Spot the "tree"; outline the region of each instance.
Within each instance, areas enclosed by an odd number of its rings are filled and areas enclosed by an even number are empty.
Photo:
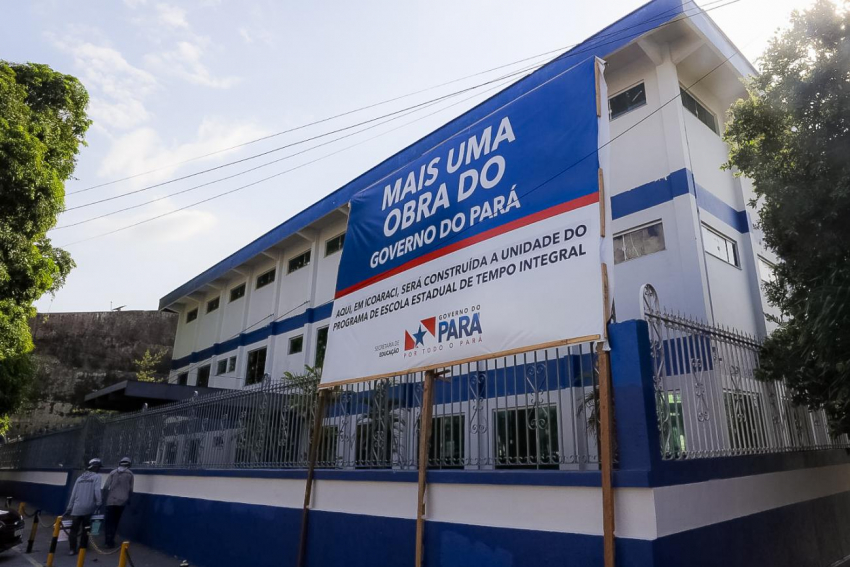
[[[165,376],[159,377],[156,371],[162,361],[164,356],[167,352],[167,349],[156,350],[153,354],[149,347],[141,358],[133,361],[136,368],[136,380],[144,382],[151,382],[164,381]]]
[[[731,109],[731,121],[724,136],[730,148],[729,166],[752,179],[766,245],[781,258],[775,270],[775,281],[765,284],[767,297],[780,311],[779,326],[767,339],[762,350],[759,378],[786,381],[796,401],[814,409],[825,408],[833,433],[850,433],[850,12],[838,9],[826,0],[820,0],[807,11],[793,13],[790,28],[773,38],[761,59],[762,72],[747,83],[748,98],[738,101]]]
[[[78,152],[90,123],[86,113],[88,94],[77,78],[56,72],[44,64],[13,64],[0,60],[0,416],[15,410],[22,400],[35,368],[28,356],[33,348],[28,321],[34,314],[33,302],[46,293],[52,293],[62,286],[74,263],[67,251],[53,247],[45,233],[55,225],[57,216],[64,206],[64,183],[73,173]]]

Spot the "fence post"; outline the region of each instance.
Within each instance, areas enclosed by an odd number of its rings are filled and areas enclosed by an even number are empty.
[[[660,451],[650,343],[647,322],[639,320],[632,320],[609,325],[610,359],[614,400],[614,418],[616,423],[618,462],[618,470],[623,471],[629,470],[644,471],[647,475],[660,464]]]

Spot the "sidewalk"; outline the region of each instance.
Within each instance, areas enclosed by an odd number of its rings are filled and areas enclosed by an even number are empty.
[[[17,547],[0,554],[0,567],[44,567],[49,549],[55,515],[42,514],[32,554],[25,553],[30,532],[32,519],[28,518],[24,534],[24,542]],[[166,555],[131,541],[130,554],[132,564],[128,563],[128,567],[178,567],[183,559]],[[119,552],[108,555],[100,555],[90,543],[84,564],[89,566],[114,567],[118,566]],[[67,540],[58,543],[53,567],[75,567],[78,557],[68,555],[69,548]],[[105,549],[103,541],[103,533],[93,538],[98,546],[104,551],[113,551]],[[119,535],[115,543],[123,541]]]

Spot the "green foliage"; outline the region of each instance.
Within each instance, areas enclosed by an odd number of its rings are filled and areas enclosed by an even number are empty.
[[[84,135],[90,124],[85,111],[88,101],[86,90],[76,78],[53,71],[44,64],[12,64],[0,60],[0,378],[0,416],[15,409],[22,400],[26,385],[33,375],[33,366],[28,354],[34,348],[27,321],[34,315],[33,302],[46,293],[52,293],[62,286],[74,263],[67,251],[53,247],[46,235],[64,206],[64,183],[73,173],[79,148],[84,143]]]
[[[134,360],[133,363],[136,368],[136,377],[138,381],[147,382],[152,382],[161,381],[156,372],[157,366],[161,363],[163,358],[167,351],[166,349],[157,350],[152,354],[149,347],[140,359]]]
[[[790,28],[773,38],[762,58],[762,73],[747,84],[749,98],[737,102],[731,109],[731,121],[724,138],[731,147],[728,167],[734,167],[753,180],[765,243],[779,255],[775,281],[765,285],[769,301],[781,311],[780,327],[767,339],[762,352],[760,378],[786,381],[794,394],[795,401],[826,410],[834,433],[850,433],[850,35],[850,15],[825,0],[819,0],[809,11],[793,14]]]

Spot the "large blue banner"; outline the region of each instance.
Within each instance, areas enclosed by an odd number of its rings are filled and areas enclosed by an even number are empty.
[[[549,301],[557,300],[557,291],[533,283],[536,278],[556,275],[552,267],[560,263],[559,277],[570,277],[571,272],[590,270],[594,287],[599,288],[598,152],[600,119],[597,115],[597,60],[590,59],[509,101],[491,114],[440,143],[384,179],[364,189],[352,199],[348,231],[339,269],[336,298],[323,382],[337,382],[412,369],[504,350],[538,345],[573,336],[567,326],[524,336],[498,330],[497,324],[516,323],[517,309],[498,305],[517,302],[522,295],[543,293]],[[450,343],[454,340],[481,335],[487,325],[493,339],[485,348]],[[520,310],[528,322],[542,306],[540,297]],[[363,359],[364,364],[354,369],[351,357]],[[570,283],[566,280],[559,283],[565,296]],[[601,312],[601,298],[594,307]]]

